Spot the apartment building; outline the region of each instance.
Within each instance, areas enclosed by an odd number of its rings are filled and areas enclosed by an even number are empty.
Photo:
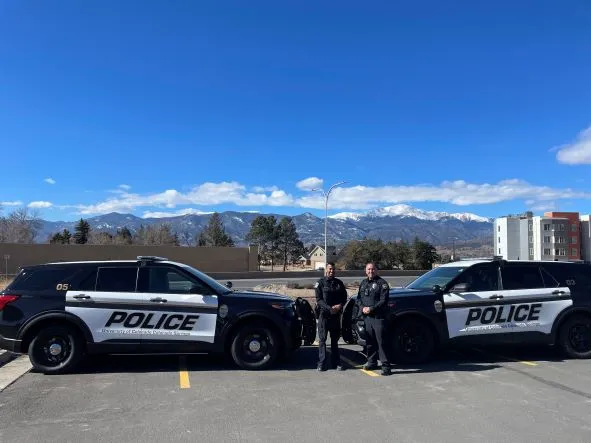
[[[581,258],[587,261],[591,261],[591,215],[585,215],[581,217],[580,229],[581,233]]]
[[[542,216],[535,216],[530,212],[519,215],[512,215],[496,219],[494,225],[494,248],[495,254],[511,260],[591,260],[591,234],[589,230],[589,216],[580,217],[577,212],[547,212]]]

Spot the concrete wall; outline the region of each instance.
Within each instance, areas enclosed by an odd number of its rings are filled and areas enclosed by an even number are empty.
[[[12,244],[0,243],[0,275],[7,274],[16,274],[21,266],[60,261],[127,259],[134,259],[138,256],[147,255],[165,257],[171,260],[188,264],[204,272],[238,272],[257,271],[257,246],[248,248],[218,247],[192,247],[120,245],[74,245],[40,244]],[[9,259],[5,261],[5,255],[10,255]],[[8,263],[8,270],[4,269]]]

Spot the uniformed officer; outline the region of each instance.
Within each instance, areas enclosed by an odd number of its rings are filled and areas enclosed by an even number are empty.
[[[363,317],[368,338],[366,345],[367,347],[367,362],[364,366],[365,370],[377,369],[377,354],[379,350],[379,358],[382,364],[382,375],[391,375],[391,370],[388,359],[385,341],[386,325],[386,319],[388,310],[389,288],[388,283],[377,274],[377,266],[372,261],[366,264],[365,270],[367,278],[362,281],[359,288],[358,301],[362,317]]]
[[[342,309],[347,300],[347,294],[345,286],[341,280],[335,277],[335,267],[334,263],[327,263],[325,274],[315,285],[316,304],[318,319],[319,351],[318,371],[324,371],[327,369],[326,364],[326,342],[328,334],[330,332],[331,344],[331,359],[332,367],[338,370],[343,370],[340,360],[340,356],[338,342],[341,332],[340,325],[340,321]]]

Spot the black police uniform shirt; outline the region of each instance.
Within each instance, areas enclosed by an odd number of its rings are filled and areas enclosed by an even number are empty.
[[[372,311],[367,315],[378,318],[384,318],[387,312],[387,306],[389,295],[389,286],[387,282],[380,277],[377,277],[372,280],[365,279],[361,282],[359,290],[359,304],[360,308],[359,312],[363,317],[362,311],[363,307],[370,307]]]
[[[343,282],[337,278],[332,278],[322,277],[315,285],[316,305],[323,312],[329,315],[331,306],[340,304],[344,306],[347,300],[347,293]]]

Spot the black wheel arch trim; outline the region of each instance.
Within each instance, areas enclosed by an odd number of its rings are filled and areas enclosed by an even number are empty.
[[[419,317],[423,320],[428,323],[433,330],[434,334],[435,343],[438,345],[443,343],[446,338],[443,333],[430,316],[421,311],[413,309],[409,309],[407,310],[400,311],[391,314],[391,319],[392,327],[394,327],[398,321],[404,318],[404,317],[415,316]]]
[[[240,314],[233,318],[223,326],[220,332],[220,341],[219,339],[220,348],[225,348],[231,338],[231,334],[237,325],[252,318],[262,318],[270,322],[279,331],[282,340],[287,347],[291,345],[291,338],[289,332],[286,327],[285,322],[279,315],[275,316],[270,313],[263,311],[248,311]]]
[[[80,318],[73,314],[61,311],[44,312],[30,319],[20,328],[18,335],[18,340],[23,340],[27,333],[38,324],[43,321],[54,319],[62,321],[70,322],[79,327],[83,334],[86,342],[92,343],[93,341],[92,334],[87,326]]]
[[[555,342],[558,337],[559,330],[563,323],[572,315],[579,314],[583,314],[587,315],[591,317],[591,306],[572,306],[560,312],[560,313],[555,320],[552,328],[551,333],[552,341]]]

